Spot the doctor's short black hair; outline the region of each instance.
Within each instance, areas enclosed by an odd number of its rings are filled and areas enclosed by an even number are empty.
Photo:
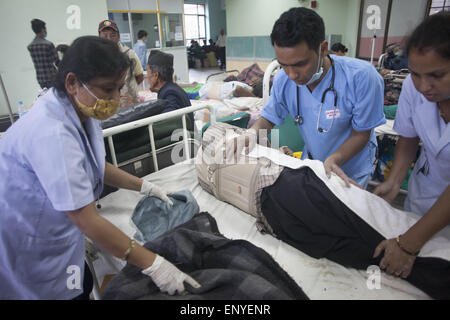
[[[119,77],[130,67],[130,60],[125,54],[121,52],[119,48],[113,41],[95,36],[83,36],[74,40],[65,53],[62,60],[58,66],[58,71],[54,83],[54,87],[61,93],[67,93],[65,86],[66,77],[69,72],[73,72],[79,81],[85,83],[95,78],[102,77]]]
[[[435,50],[440,56],[446,59],[450,59],[450,11],[441,11],[437,13],[427,17],[412,33],[408,38],[406,49],[407,57],[413,48],[417,49],[420,51],[425,51],[431,49]]]
[[[279,47],[292,47],[304,41],[311,50],[317,50],[319,46],[325,39],[325,28],[323,20],[314,10],[302,7],[295,7],[297,8],[292,8],[282,14],[274,25],[270,36],[271,38],[272,45],[276,45]]]

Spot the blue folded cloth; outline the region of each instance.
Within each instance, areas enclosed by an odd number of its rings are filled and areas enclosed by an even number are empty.
[[[145,242],[153,240],[166,232],[186,222],[199,212],[199,207],[195,199],[189,190],[183,190],[167,196],[173,201],[173,206],[170,205],[158,198],[151,196],[146,196],[141,199],[135,208],[131,218],[138,230],[134,236],[135,239],[141,242]]]

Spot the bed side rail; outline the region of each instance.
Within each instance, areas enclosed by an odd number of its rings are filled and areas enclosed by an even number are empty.
[[[202,103],[196,105],[149,117],[141,119],[120,125],[109,128],[103,130],[103,137],[107,138],[112,160],[114,166],[118,167],[118,165],[112,136],[120,133],[145,126],[148,126],[151,149],[155,171],[158,171],[157,155],[155,145],[153,128],[153,124],[165,120],[176,117],[182,116],[184,150],[184,152],[186,159],[190,159],[190,151],[188,141],[188,133],[186,125],[186,115],[189,113],[206,108],[209,109],[211,123],[216,123],[215,108],[207,103]]]
[[[267,67],[264,74],[263,79],[263,106],[265,106],[269,98],[270,92],[270,80],[271,76],[274,71],[275,70],[280,67],[280,65],[277,60],[273,60]]]

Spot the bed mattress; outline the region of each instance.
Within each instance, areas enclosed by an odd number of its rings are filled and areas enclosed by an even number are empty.
[[[270,235],[258,233],[255,225],[256,219],[248,214],[231,205],[218,200],[213,196],[202,189],[198,182],[194,164],[195,159],[190,159],[146,176],[147,179],[173,192],[185,189],[190,190],[198,202],[200,210],[209,212],[216,220],[220,232],[229,239],[244,239],[263,249],[273,257],[278,263],[297,283],[311,299],[353,299],[357,300],[362,299],[370,300],[375,299],[395,300],[400,299],[431,299],[425,293],[403,280],[382,272],[378,274],[376,269],[360,270],[344,267],[325,258],[315,259]],[[366,191],[345,190],[339,187],[338,178],[332,178],[328,184],[333,192],[355,212],[365,211],[363,218],[385,237],[393,237],[402,232],[420,218],[412,213],[398,210]],[[142,196],[136,192],[125,190],[119,190],[101,199],[100,215],[107,219],[132,238],[137,230],[130,219],[136,205]],[[450,227],[446,227],[421,250],[424,256],[435,256],[450,260]],[[93,265],[100,283],[106,274],[116,274],[125,266],[124,262],[106,253],[100,251]],[[379,212],[395,215],[389,222]],[[373,276],[380,277],[380,286],[373,285]]]

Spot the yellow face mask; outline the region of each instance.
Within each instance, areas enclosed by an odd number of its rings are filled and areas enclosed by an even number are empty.
[[[111,100],[100,99],[95,96],[87,87],[84,83],[82,83],[83,87],[97,100],[94,106],[90,107],[80,102],[77,97],[75,97],[77,101],[79,107],[82,113],[86,116],[94,118],[100,120],[104,120],[110,117],[116,113],[120,103],[119,101]]]

